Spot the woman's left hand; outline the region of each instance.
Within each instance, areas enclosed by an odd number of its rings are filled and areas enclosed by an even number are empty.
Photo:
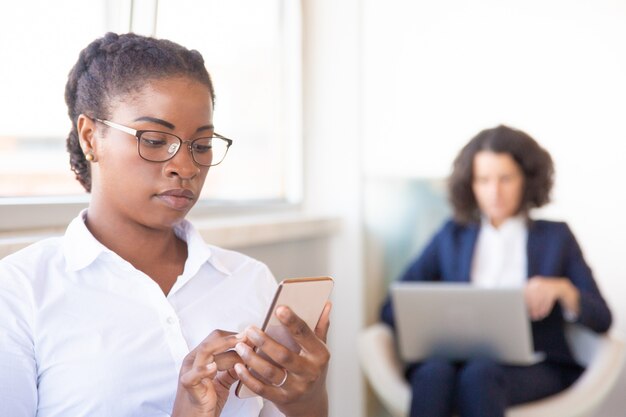
[[[235,349],[246,365],[239,363],[234,366],[240,380],[255,393],[271,401],[288,417],[326,417],[328,413],[328,401],[326,387],[326,377],[330,354],[326,344],[331,304],[327,303],[314,331],[290,309],[285,306],[278,307],[274,313],[300,347],[300,352],[294,352],[276,341],[258,328],[252,327],[245,330],[246,339],[252,347],[244,343],[238,343]],[[254,352],[253,347],[261,348],[265,357]],[[254,375],[247,368],[254,370]]]
[[[233,367],[240,359],[231,349],[238,343],[245,339],[233,333],[220,330],[213,330],[197,347],[187,354],[183,361],[179,375],[179,382],[173,409],[172,416],[199,417],[216,417],[220,415],[229,394],[230,387],[237,379]]]
[[[531,320],[542,320],[551,312],[556,302],[560,302],[563,307],[572,314],[577,316],[579,312],[579,293],[577,288],[573,285],[569,279],[560,277],[552,277],[534,276],[529,279],[525,289],[525,298]]]

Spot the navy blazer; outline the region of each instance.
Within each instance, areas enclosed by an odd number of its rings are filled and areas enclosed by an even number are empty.
[[[568,277],[580,292],[580,312],[577,322],[597,332],[604,332],[608,330],[612,321],[611,313],[597,286],[590,269],[583,257],[580,247],[568,226],[562,222],[531,220],[528,225],[527,258],[528,277],[539,275],[547,277]],[[480,224],[461,225],[453,221],[448,221],[433,238],[422,253],[409,267],[400,279],[404,281],[430,281],[469,282],[472,261]],[[548,360],[561,363],[575,363],[564,336],[564,319],[558,302],[550,314],[542,320],[532,322],[532,328],[535,350],[545,352]],[[381,311],[381,320],[394,327],[393,309],[389,295]]]

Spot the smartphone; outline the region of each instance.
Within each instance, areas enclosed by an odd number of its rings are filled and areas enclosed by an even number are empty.
[[[262,329],[269,336],[294,352],[300,352],[300,345],[294,341],[286,327],[283,326],[275,315],[275,309],[279,306],[283,305],[287,306],[297,315],[313,330],[316,326],[335,283],[331,277],[313,277],[309,278],[292,278],[283,280],[279,284],[270,307],[267,312]],[[258,395],[248,389],[240,380],[235,392],[239,398],[248,398]],[[264,354],[257,347],[256,352],[262,355]]]

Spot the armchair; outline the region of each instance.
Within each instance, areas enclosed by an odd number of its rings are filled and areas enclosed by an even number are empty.
[[[512,407],[507,410],[507,417],[588,417],[597,409],[615,383],[620,373],[626,352],[624,342],[616,333],[596,334],[578,325],[568,325],[567,337],[575,357],[586,369],[580,378],[570,387],[559,394],[537,401]],[[390,327],[382,323],[376,323],[362,331],[357,342],[360,365],[376,395],[393,417],[408,417],[411,397],[410,387],[403,375],[403,367],[397,355],[393,333]]]

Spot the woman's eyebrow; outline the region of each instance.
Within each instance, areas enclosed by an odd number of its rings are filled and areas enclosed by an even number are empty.
[[[175,125],[171,123],[161,119],[153,117],[147,116],[143,116],[133,120],[136,121],[145,121],[154,123],[162,125],[167,128],[171,130],[175,130]]]
[[[214,130],[214,126],[213,124],[210,124],[199,127],[196,131],[196,132],[200,132],[206,130]]]
[[[171,130],[175,130],[175,125],[167,121],[157,118],[149,116],[141,116],[133,121],[145,121],[159,124]],[[196,129],[196,132],[207,130],[214,130],[214,124],[209,124],[200,127]]]

